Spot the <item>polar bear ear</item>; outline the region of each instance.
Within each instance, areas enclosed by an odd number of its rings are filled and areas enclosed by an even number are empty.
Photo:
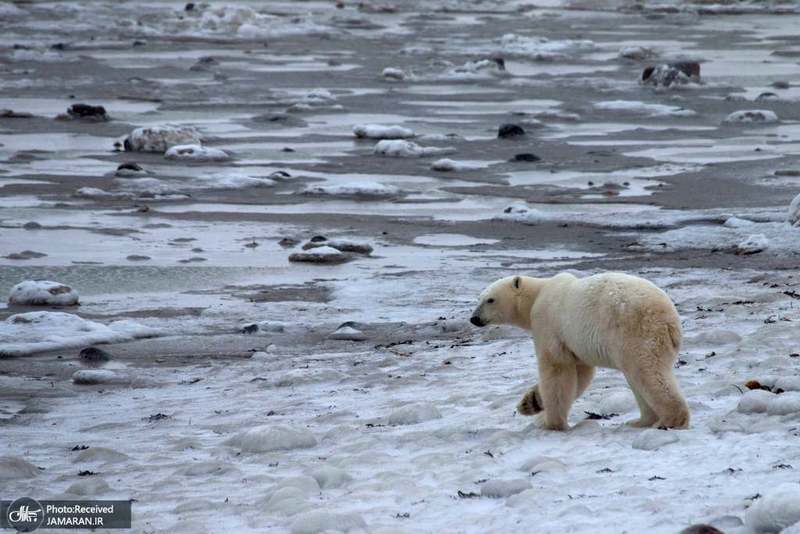
[[[516,276],[513,280],[512,285],[514,289],[520,289],[521,283],[521,278],[520,276]]]

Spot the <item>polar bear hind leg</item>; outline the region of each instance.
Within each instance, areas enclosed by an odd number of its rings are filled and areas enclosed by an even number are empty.
[[[682,394],[674,377],[670,358],[650,359],[643,359],[644,365],[640,364],[624,371],[625,375],[637,398],[641,413],[640,419],[631,423],[635,426],[655,426],[659,428],[688,428],[690,418],[688,406]]]

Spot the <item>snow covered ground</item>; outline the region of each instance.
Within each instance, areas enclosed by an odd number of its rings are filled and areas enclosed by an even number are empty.
[[[676,533],[693,524],[710,524],[727,533],[799,531],[800,349],[797,345],[800,155],[796,6],[782,2],[581,1],[453,0],[393,2],[121,2],[83,1],[0,4],[0,336],[0,486],[7,497],[134,499],[134,532],[409,532]],[[580,275],[619,270],[649,278],[673,297],[683,321],[684,342],[675,371],[693,412],[688,431],[635,430],[636,404],[621,373],[603,369],[573,409],[568,433],[547,432],[514,411],[518,399],[538,380],[532,344],[523,333],[506,328],[475,329],[467,322],[479,291],[496,278],[514,273],[548,276],[566,269]],[[701,77],[687,85],[661,87],[640,83],[645,66],[700,60]],[[58,119],[69,107],[82,102],[105,107],[109,120]],[[524,128],[525,135],[498,139],[500,126]]]

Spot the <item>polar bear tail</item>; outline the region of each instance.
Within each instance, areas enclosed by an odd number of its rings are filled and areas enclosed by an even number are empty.
[[[667,326],[668,333],[672,346],[676,352],[680,349],[681,344],[682,334],[680,326],[669,322]]]

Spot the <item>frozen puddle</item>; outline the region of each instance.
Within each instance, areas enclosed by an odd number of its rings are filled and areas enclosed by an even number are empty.
[[[485,244],[493,244],[499,242],[499,240],[493,239],[484,239],[472,237],[467,235],[459,234],[439,233],[441,234],[429,234],[418,236],[414,239],[414,244],[444,247],[462,247]]]

